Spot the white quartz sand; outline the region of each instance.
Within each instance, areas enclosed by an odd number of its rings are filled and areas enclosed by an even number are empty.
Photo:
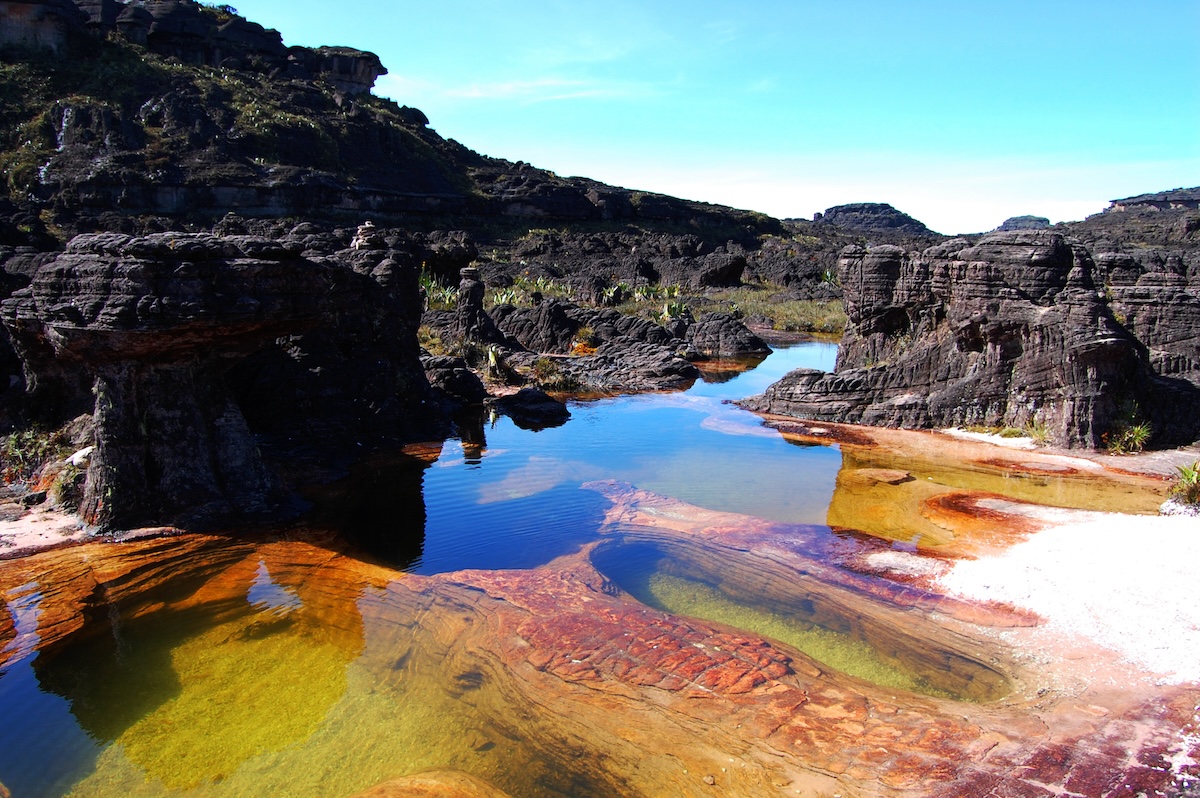
[[[1082,636],[1112,651],[1131,664],[1156,676],[1161,683],[1200,682],[1200,518],[1175,516],[1141,516],[1057,510],[1052,525],[997,555],[957,562],[938,582],[945,591],[962,597],[1003,602],[1033,611],[1046,620],[1046,631]]]
[[[0,558],[8,558],[26,555],[41,550],[88,538],[79,517],[54,509],[39,506],[26,512],[18,519],[0,522]]]

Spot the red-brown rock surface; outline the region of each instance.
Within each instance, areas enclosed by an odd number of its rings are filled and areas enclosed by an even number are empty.
[[[358,562],[324,546],[298,542],[253,543],[194,536],[62,549],[0,565],[0,593],[10,601],[34,579],[42,593],[37,621],[42,649],[62,647],[85,627],[86,618],[114,605],[131,617],[203,607],[222,613],[242,603],[257,568],[296,593],[319,627],[345,638],[340,650],[382,681],[436,673],[451,700],[468,701],[494,740],[520,740],[575,781],[579,795],[711,795],[1020,796],[1170,794],[1195,755],[1196,687],[1158,687],[1109,654],[1079,641],[1061,641],[1036,659],[1028,657],[1037,619],[999,607],[974,606],[870,565],[872,556],[892,549],[867,539],[704,510],[612,484],[598,486],[613,502],[600,544],[531,571],[467,571],[428,577],[404,575]],[[633,599],[591,563],[618,562],[625,545],[657,545],[690,572],[713,580],[731,597],[785,606],[789,600],[810,601],[825,617],[850,619],[849,632],[899,656],[954,662],[944,678],[988,686],[985,704],[923,696],[874,685],[842,674],[779,642],[717,623],[663,613]],[[379,788],[369,795],[421,795],[421,778]],[[491,794],[473,782],[467,795]]]

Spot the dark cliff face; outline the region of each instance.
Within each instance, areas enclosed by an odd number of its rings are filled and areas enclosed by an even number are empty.
[[[1196,372],[1195,317],[1183,322],[1198,300],[1175,279],[1176,298],[1166,302],[1163,279],[1133,270],[1119,280],[1143,283],[1142,291],[1111,284],[1117,298],[1110,304],[1104,293],[1105,278],[1113,272],[1114,258],[1104,258],[1099,270],[1088,248],[1051,231],[992,233],[974,244],[959,238],[917,254],[893,246],[845,249],[839,268],[849,322],[834,374],[795,372],[747,404],[755,409],[823,420],[918,428],[960,425],[1044,426],[1056,444],[1097,448],[1132,407],[1152,422],[1161,443],[1191,441],[1198,432],[1195,415],[1200,384],[1187,378]],[[1179,333],[1167,334],[1154,331],[1166,315],[1180,323]],[[1141,300],[1152,294],[1161,301],[1152,309]]]
[[[528,220],[632,224],[779,233],[780,223],[763,215],[612,187],[582,178],[563,178],[532,166],[484,157],[430,129],[424,113],[371,95],[371,86],[386,70],[375,55],[345,47],[285,47],[278,33],[239,17],[227,7],[210,7],[188,0],[164,0],[128,5],[112,0],[90,0],[66,22],[56,15],[54,31],[66,27],[55,49],[0,34],[0,165],[7,197],[64,237],[97,230],[154,231],[167,216],[169,228],[203,229],[230,211],[250,216],[285,216],[328,222],[428,220],[471,217],[503,225]]]
[[[36,270],[31,283],[3,303],[3,321],[25,366],[32,401],[77,408],[90,405],[96,432],[81,508],[86,520],[99,526],[127,528],[143,524],[190,524],[265,513],[278,509],[282,489],[259,450],[260,441],[284,451],[297,440],[332,457],[366,443],[401,440],[436,424],[418,355],[415,332],[421,313],[415,268],[390,258],[388,250],[318,252],[302,236],[276,241],[255,237],[170,234],[133,238],[117,233],[77,237],[63,254]]]

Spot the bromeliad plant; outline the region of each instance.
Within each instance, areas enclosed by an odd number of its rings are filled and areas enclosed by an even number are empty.
[[[1169,496],[1173,499],[1182,504],[1194,506],[1200,505],[1200,460],[1190,465],[1177,466],[1178,478],[1169,491]]]

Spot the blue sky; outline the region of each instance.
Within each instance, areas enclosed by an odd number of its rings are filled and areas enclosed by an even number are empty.
[[[780,217],[807,217],[832,205],[861,201],[888,202],[944,233],[992,229],[1009,216],[1029,213],[1067,221],[1100,211],[1115,197],[1200,184],[1200,0],[947,2],[858,0],[810,2],[606,0],[602,3],[506,0],[441,0],[437,3],[383,3],[358,0],[313,4],[267,0],[233,0],[242,15],[280,31],[288,45],[344,45],[374,51],[389,70],[375,92],[425,111],[436,131],[487,155],[528,162],[564,175],[582,175],[613,184],[761,211]]]

